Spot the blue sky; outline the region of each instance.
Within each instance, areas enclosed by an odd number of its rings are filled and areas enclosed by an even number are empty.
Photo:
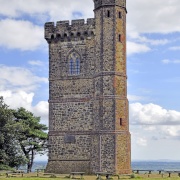
[[[130,114],[130,129],[132,137],[132,160],[154,160],[161,159],[180,160],[180,85],[180,70],[180,5],[179,0],[127,0],[127,61],[128,83],[128,94]],[[10,107],[15,108],[22,106],[33,112],[36,116],[41,116],[42,123],[48,124],[48,46],[44,38],[44,23],[50,21],[68,20],[80,18],[90,18],[94,16],[93,11],[93,0],[78,0],[74,1],[70,0],[32,0],[29,2],[22,0],[10,0],[8,1],[0,0],[0,95],[4,96],[5,101]],[[46,159],[46,157],[37,157],[40,159]]]

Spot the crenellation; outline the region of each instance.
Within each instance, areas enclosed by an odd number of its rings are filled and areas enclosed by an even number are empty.
[[[93,18],[88,18],[87,20],[87,24],[93,26],[95,25],[95,19]]]
[[[120,0],[122,1],[118,0],[94,0],[94,5],[95,9],[97,9],[103,7],[114,6],[118,6],[122,7],[126,9],[126,0]]]
[[[50,39],[51,35],[53,34],[55,29],[54,22],[49,22],[45,23],[45,27],[44,25],[45,31],[45,38],[46,40]]]
[[[77,20],[72,20],[72,21],[71,25],[74,26],[84,26],[85,24],[85,20],[83,19],[79,19]]]
[[[56,24],[56,26],[54,26],[54,23],[50,22],[45,24],[45,39],[49,42],[53,41],[55,42],[62,41],[60,42],[68,41],[66,42],[88,39],[96,34],[95,33],[94,31],[95,27],[95,22],[94,18],[91,18],[87,19],[87,23],[86,24],[84,19],[72,20],[71,24],[70,26],[70,21],[58,21]]]
[[[66,21],[57,21],[56,26],[56,28],[60,26],[61,27],[68,27],[70,22],[69,20],[64,20]]]

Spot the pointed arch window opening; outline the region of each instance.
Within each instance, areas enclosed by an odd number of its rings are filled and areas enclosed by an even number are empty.
[[[73,75],[73,66],[74,62],[73,64],[73,59],[70,59],[69,68],[69,74],[72,75]]]
[[[80,61],[77,57],[76,62],[76,74],[80,74]]]
[[[76,53],[72,53],[71,55],[70,53],[69,60],[69,75],[79,75],[80,73],[80,59],[78,54]]]

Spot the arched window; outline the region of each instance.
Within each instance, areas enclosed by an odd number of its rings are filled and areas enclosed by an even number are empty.
[[[80,31],[79,33],[78,31],[77,36],[80,37],[81,35]]]
[[[76,74],[80,74],[80,61],[77,57],[76,62]]]
[[[74,71],[74,66],[73,59],[70,59],[69,66],[69,74],[72,75],[73,75]]]
[[[57,38],[60,39],[61,37],[61,35],[59,34],[57,34]]]
[[[72,52],[69,56],[68,60],[69,58],[69,75],[79,75],[80,73],[80,58],[79,54],[75,53],[77,52]]]
[[[52,33],[51,38],[52,39],[54,39],[54,35]]]

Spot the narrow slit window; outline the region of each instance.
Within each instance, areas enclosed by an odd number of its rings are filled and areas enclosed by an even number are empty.
[[[110,17],[110,11],[108,9],[107,13],[107,17]]]
[[[120,126],[122,126],[122,118],[120,118]]]
[[[119,12],[119,13],[119,17],[121,20],[122,16],[121,12]]]
[[[118,38],[119,42],[121,42],[121,35],[119,33]]]

